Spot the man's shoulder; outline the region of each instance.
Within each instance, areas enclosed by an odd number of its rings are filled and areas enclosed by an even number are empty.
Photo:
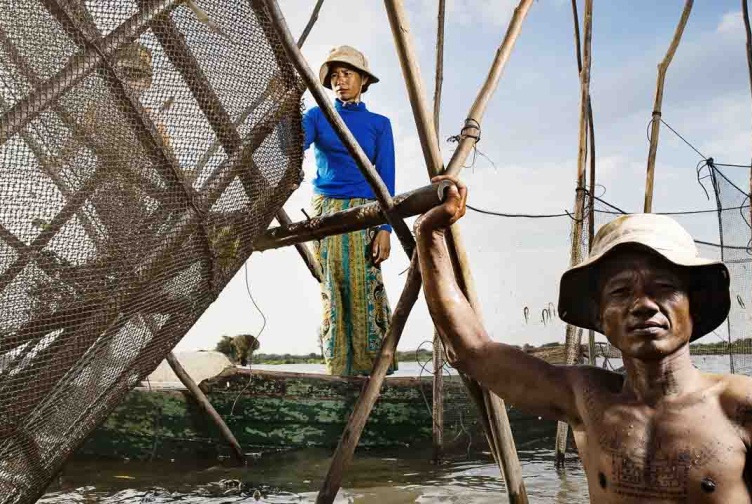
[[[721,397],[725,404],[748,404],[752,409],[752,378],[747,376],[734,374],[714,374],[706,373],[703,377],[718,384],[721,388]]]
[[[575,387],[575,392],[597,392],[618,394],[622,389],[626,375],[611,370],[594,366],[569,366],[568,371],[571,375],[572,382]]]
[[[746,431],[748,435],[752,434],[752,378],[746,376],[733,374],[704,374],[705,378],[717,383],[721,389],[720,394],[721,406],[725,412],[728,419],[733,423]]]

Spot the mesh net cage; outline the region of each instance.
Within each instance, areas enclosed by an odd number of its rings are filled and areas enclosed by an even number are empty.
[[[160,0],[2,0],[0,7],[0,215],[0,503],[31,502],[38,497],[65,460],[128,391],[150,373],[194,323],[249,256],[253,240],[267,225],[302,179],[301,81],[287,58],[260,1],[196,0],[192,2]]]

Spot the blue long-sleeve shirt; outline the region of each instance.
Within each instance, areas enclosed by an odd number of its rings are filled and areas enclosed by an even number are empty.
[[[303,117],[303,125],[305,134],[304,151],[313,143],[317,170],[317,174],[313,181],[314,191],[318,194],[334,198],[360,198],[375,199],[374,193],[319,107],[314,107],[306,112]],[[343,103],[338,98],[335,102],[335,107],[369,159],[373,164],[383,180],[390,194],[394,196],[395,172],[394,140],[389,119],[381,115],[368,111],[364,103]],[[381,228],[392,231],[388,225]]]

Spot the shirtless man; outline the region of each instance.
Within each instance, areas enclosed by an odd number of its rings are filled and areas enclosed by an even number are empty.
[[[702,503],[752,503],[752,470],[748,451],[752,437],[752,379],[743,376],[706,374],[697,370],[690,360],[689,343],[718,327],[727,316],[730,305],[728,271],[722,263],[698,258],[693,240],[684,229],[668,217],[642,214],[620,217],[598,230],[589,259],[562,275],[558,312],[565,322],[601,332],[622,352],[626,376],[590,366],[554,366],[489,337],[455,282],[443,237],[446,228],[465,214],[466,188],[455,179],[456,187],[450,188],[445,203],[422,216],[415,224],[420,264],[429,311],[446,344],[449,361],[518,409],[570,423],[587,476],[592,503],[683,502]]]

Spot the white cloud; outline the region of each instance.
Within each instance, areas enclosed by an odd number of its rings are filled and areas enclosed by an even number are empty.
[[[743,35],[744,31],[743,20],[741,11],[732,11],[724,14],[716,29],[717,32],[721,34],[734,36]]]

